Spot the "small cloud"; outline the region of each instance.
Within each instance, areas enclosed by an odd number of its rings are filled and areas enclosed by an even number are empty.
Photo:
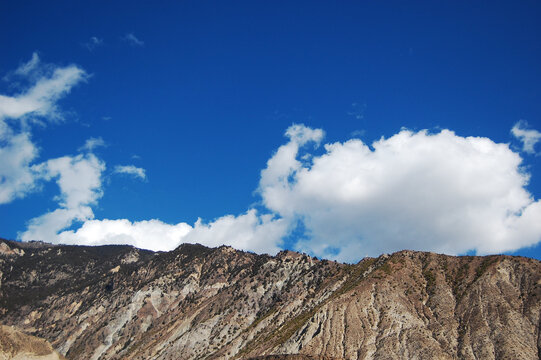
[[[126,41],[132,45],[133,46],[143,47],[145,42],[139,39],[132,33],[129,33],[122,37],[122,40]]]
[[[523,143],[523,151],[529,154],[535,154],[536,152],[534,148],[536,143],[541,140],[541,132],[532,129],[528,131],[527,127],[528,125],[526,121],[522,120],[515,124],[511,130],[511,132],[517,139]]]
[[[355,102],[351,104],[351,110],[347,112],[347,115],[351,116],[358,120],[360,120],[364,119],[364,115],[366,108],[366,104],[361,104],[357,102]]]
[[[131,156],[132,159],[136,159],[137,160],[141,158],[139,155],[135,154]]]
[[[366,135],[366,130],[362,129],[364,130],[355,130],[351,133],[351,137],[354,138],[361,138]]]
[[[40,63],[39,55],[35,52],[34,52],[31,59],[27,62],[21,65],[16,69],[14,73],[17,75],[23,76],[27,76],[33,71],[37,69]]]
[[[91,152],[96,148],[99,147],[106,147],[107,145],[104,140],[100,137],[94,138],[96,137],[92,137],[88,139],[87,139],[85,143],[82,147],[79,148],[79,151],[83,151],[83,150]]]
[[[102,119],[104,121],[108,121],[112,120],[112,117],[110,116],[102,116],[101,120]]]
[[[132,165],[116,165],[114,169],[114,173],[125,174],[132,175],[141,179],[141,180],[145,180],[146,178],[146,170]]]
[[[92,36],[89,40],[89,41],[82,43],[83,48],[84,47],[91,52],[96,48],[103,45],[103,39],[98,38],[94,36]]]
[[[37,52],[34,52],[30,60],[19,65],[17,69],[9,72],[2,78],[4,81],[11,82],[10,87],[16,89],[20,90],[24,88],[24,84],[25,80],[31,82],[36,81],[40,78],[50,74],[54,70],[51,66],[47,64],[43,64]],[[24,80],[21,83],[20,80]]]

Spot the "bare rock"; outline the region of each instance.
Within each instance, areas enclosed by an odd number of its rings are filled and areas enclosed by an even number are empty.
[[[304,254],[285,251],[274,257],[239,251],[224,246],[213,250],[200,245],[184,244],[172,252],[154,253],[127,246],[51,246],[41,243],[30,246],[2,240],[9,249],[24,249],[24,255],[0,257],[0,322],[48,340],[57,351],[70,359],[263,359],[271,360],[340,359],[500,359],[505,358],[538,359],[541,351],[540,321],[541,307],[541,263],[536,260],[512,256],[458,257],[409,251],[365,259],[354,266],[312,258]]]

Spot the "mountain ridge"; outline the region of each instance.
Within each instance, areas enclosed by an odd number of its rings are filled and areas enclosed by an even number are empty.
[[[406,250],[373,258],[366,258],[355,264],[343,264],[285,250],[274,256],[242,252],[229,247],[207,248],[201,245],[183,244],[173,251],[156,253],[122,245],[96,247],[19,243],[0,239],[0,322],[48,340],[54,348],[69,359],[200,359],[246,359],[261,356],[321,356],[326,359],[434,358],[497,358],[508,357],[537,358],[541,352],[540,322],[541,304],[541,263],[533,259],[503,255],[458,257]]]

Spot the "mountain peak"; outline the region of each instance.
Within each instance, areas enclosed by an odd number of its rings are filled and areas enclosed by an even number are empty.
[[[33,246],[0,240],[3,251],[0,255],[0,322],[48,340],[57,351],[70,359],[159,359],[174,358],[245,359],[264,356],[269,360],[377,358],[536,358],[539,354],[538,344],[541,307],[541,263],[536,260],[511,256],[459,257],[407,250],[374,258],[366,258],[356,264],[345,264],[312,258],[308,255],[284,250],[275,256],[261,255],[234,250],[230,247],[208,248],[198,244],[183,244],[173,251],[154,253],[125,246],[84,247],[80,246]],[[5,254],[23,248],[25,252],[14,256]]]

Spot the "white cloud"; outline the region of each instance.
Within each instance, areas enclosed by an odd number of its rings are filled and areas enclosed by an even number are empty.
[[[270,209],[277,207],[282,207],[277,203],[287,203],[288,199],[283,195],[286,195],[290,186],[288,178],[297,171],[302,168],[302,163],[297,158],[299,148],[311,142],[315,143],[317,146],[324,136],[324,132],[320,129],[311,129],[302,125],[294,125],[286,130],[286,135],[290,140],[287,144],[280,147],[267,163],[267,167],[261,173],[260,188],[263,198],[268,199],[267,207]]]
[[[534,148],[537,143],[541,140],[541,132],[532,129],[530,130],[527,129],[527,123],[524,121],[518,121],[513,127],[511,131],[513,135],[523,143],[523,151],[530,154],[534,154],[536,153]]]
[[[270,215],[258,215],[256,210],[252,209],[244,214],[238,216],[228,215],[217,219],[209,224],[204,224],[200,218],[193,227],[183,222],[172,225],[155,219],[147,221],[131,222],[127,219],[109,220],[87,220],[79,229],[64,231],[57,236],[53,236],[53,242],[68,244],[89,245],[118,244],[129,244],[139,248],[157,251],[166,251],[173,250],[182,243],[197,243],[212,247],[224,245],[229,245],[242,250],[274,254],[280,250],[281,240],[287,231],[287,225],[283,220],[274,218]]]
[[[61,194],[55,198],[58,202],[60,207],[53,211],[44,214],[29,221],[28,229],[24,232],[19,234],[18,238],[24,241],[33,240],[42,240],[50,242],[57,242],[57,234],[72,225],[74,221],[84,221],[92,219],[94,215],[90,206],[96,204],[98,199],[103,195],[101,184],[101,175],[106,165],[92,154],[87,155],[67,156],[50,160],[35,167],[41,178],[47,180],[56,179]]]
[[[107,145],[104,140],[100,137],[91,137],[85,141],[85,143],[81,148],[80,146],[79,151],[87,151],[92,152],[95,148],[102,147],[106,147]]]
[[[251,209],[244,214],[238,216],[228,215],[217,219],[209,224],[205,224],[199,219],[195,224],[193,230],[189,232],[183,240],[183,242],[198,243],[208,246],[214,247],[222,245],[228,245],[238,249],[252,251],[259,253],[265,253],[274,254],[278,252],[283,238],[287,233],[288,225],[283,219],[276,219],[273,215],[267,214],[258,214],[255,209]]]
[[[28,116],[45,117],[49,120],[53,120],[62,116],[58,109],[55,102],[68,93],[77,84],[85,80],[88,76],[82,69],[74,65],[70,65],[65,67],[59,67],[55,68],[38,78],[32,86],[19,94],[11,96],[0,95],[0,122],[7,118],[18,119]],[[39,66],[39,58],[35,52],[31,61],[21,67],[15,72],[21,75],[27,75]]]
[[[94,49],[98,47],[103,45],[103,39],[101,39],[95,36],[92,36],[88,41],[82,44],[86,49],[92,52]]]
[[[365,256],[406,249],[425,250],[456,254],[474,250],[481,254],[509,251],[532,245],[541,241],[541,202],[536,200],[524,189],[529,177],[520,169],[521,158],[505,144],[497,144],[487,138],[473,137],[461,137],[448,130],[433,134],[403,130],[394,136],[374,142],[373,149],[357,139],[325,145],[326,152],[320,156],[314,156],[310,165],[297,160],[300,142],[290,135],[290,142],[280,147],[262,172],[259,192],[262,196],[264,205],[290,223],[303,219],[308,237],[297,244],[299,250],[311,252],[315,255],[349,261]],[[295,129],[295,133],[313,133],[312,128]]]
[[[144,180],[146,179],[146,173],[145,169],[131,165],[116,165],[114,169],[115,173],[132,175],[141,179]]]
[[[133,33],[129,33],[122,37],[123,40],[128,42],[129,43],[133,46],[137,46],[140,47],[144,46],[144,42],[136,37]]]
[[[74,221],[85,221],[93,218],[92,207],[102,195],[101,182],[101,174],[105,168],[105,164],[91,153],[85,155],[67,156],[48,160],[38,164],[34,163],[38,155],[38,149],[31,140],[30,127],[28,122],[36,121],[37,116],[42,121],[53,121],[61,116],[56,103],[60,98],[69,93],[74,86],[87,78],[87,74],[77,66],[57,67],[41,63],[38,54],[34,53],[30,61],[20,66],[13,74],[24,78],[31,83],[27,89],[16,95],[0,95],[0,204],[8,203],[17,198],[21,198],[38,187],[38,182],[56,180],[61,194],[55,198],[59,204],[59,208],[30,220],[26,231],[17,235],[23,240],[37,239],[55,242],[58,232],[72,225]],[[90,138],[83,148],[90,151],[97,146],[104,145],[102,138]]]
[[[229,245],[242,250],[274,254],[283,246],[283,240],[301,220],[307,232],[295,243],[298,250],[344,261],[355,261],[365,256],[406,249],[412,249],[457,254],[472,250],[482,254],[510,251],[535,244],[541,240],[541,202],[535,200],[524,188],[530,178],[520,167],[522,159],[505,144],[498,144],[486,138],[459,136],[447,129],[436,134],[403,130],[388,139],[382,138],[369,146],[357,139],[325,145],[323,154],[315,155],[309,151],[309,145],[318,146],[324,135],[323,131],[295,124],[286,131],[289,141],[278,149],[267,163],[267,168],[262,171],[259,190],[263,205],[272,213],[262,214],[252,209],[238,216],[226,215],[206,224],[200,219],[192,226],[186,223],[168,224],[158,220],[131,222],[127,220],[94,220],[90,206],[100,195],[99,186],[89,184],[81,187],[93,190],[71,202],[67,193],[78,193],[58,180],[62,191],[61,208],[32,221],[24,239],[39,238],[54,242],[74,244],[129,244],[150,250],[170,250],[182,243],[200,243],[207,246]],[[76,220],[83,221],[83,225],[75,230],[66,229]],[[53,167],[47,170],[52,175],[61,173]]]
[[[4,137],[0,132],[0,204],[8,203],[17,198],[22,198],[28,193],[36,188],[37,177],[31,166],[32,161],[37,157],[38,151],[36,147],[32,142],[29,134],[24,132],[16,135],[10,134]]]
[[[64,208],[60,208],[37,217],[30,220],[27,227],[26,231],[18,234],[18,238],[23,241],[30,241],[35,240],[46,241],[52,243],[58,243],[58,233],[63,229],[70,227],[74,221],[85,221],[93,218],[93,213],[91,208],[87,206],[81,206],[81,207],[70,209]]]
[[[323,153],[310,151],[323,141],[324,131],[295,124],[285,131],[289,141],[278,148],[262,171],[258,191],[268,214],[262,214],[253,209],[237,216],[227,215],[208,223],[199,220],[192,226],[186,223],[168,224],[155,220],[132,222],[128,220],[95,220],[92,208],[103,194],[101,179],[106,165],[91,152],[97,147],[106,145],[102,138],[89,138],[81,149],[85,154],[66,156],[37,163],[38,149],[32,141],[29,124],[36,120],[53,121],[61,116],[56,102],[76,85],[87,78],[87,74],[77,66],[58,67],[42,64],[37,53],[12,74],[27,78],[32,84],[16,95],[0,95],[0,204],[8,203],[39,188],[40,182],[55,180],[59,187],[58,208],[30,220],[27,229],[18,236],[23,240],[38,239],[58,243],[83,244],[128,244],[152,250],[170,250],[184,242],[216,246],[224,244],[248,251],[275,253],[282,247],[282,241],[301,220],[307,232],[296,243],[296,248],[319,256],[348,261],[407,248],[457,254],[472,250],[482,254],[510,251],[538,243],[541,239],[541,201],[536,200],[525,188],[530,177],[521,166],[522,158],[505,144],[498,144],[487,138],[459,136],[447,129],[435,134],[404,130],[368,145],[357,139],[324,145]],[[526,129],[526,123],[518,122],[511,131],[524,144],[524,151],[532,153],[541,136],[538,131]],[[113,171],[146,179],[145,169],[130,165],[118,165]],[[144,43],[134,37],[124,39],[141,47]],[[78,221],[83,223],[78,229],[70,229]]]
[[[34,71],[39,68],[40,62],[39,55],[35,52],[34,52],[31,59],[17,68],[14,73],[17,75],[22,76],[28,76]]]
[[[33,163],[38,155],[38,149],[31,139],[30,127],[27,120],[33,121],[38,116],[46,120],[53,120],[61,116],[56,104],[59,99],[70,91],[72,87],[86,78],[86,73],[76,66],[58,67],[41,63],[38,54],[34,53],[30,61],[21,65],[13,74],[24,78],[32,83],[27,89],[16,95],[0,95],[0,204],[8,203],[17,198],[21,198],[38,187],[37,183],[41,176]]]
[[[155,219],[146,221],[134,222],[133,223],[126,219],[110,220],[88,220],[81,227],[75,231],[71,230],[60,233],[54,242],[66,244],[87,245],[122,244],[128,244],[139,248],[157,251],[166,251],[174,249],[181,243],[184,236],[192,229],[191,226],[185,223],[181,223],[174,225],[167,224]]]
[[[105,169],[105,164],[94,155],[90,154],[84,155],[81,154],[76,156],[66,156],[59,158],[49,160],[45,163],[41,164],[38,170],[42,172],[42,176],[47,179],[55,178],[61,192],[60,201],[60,205],[67,208],[74,208],[81,205],[94,204],[102,196],[101,187],[101,174]]]

